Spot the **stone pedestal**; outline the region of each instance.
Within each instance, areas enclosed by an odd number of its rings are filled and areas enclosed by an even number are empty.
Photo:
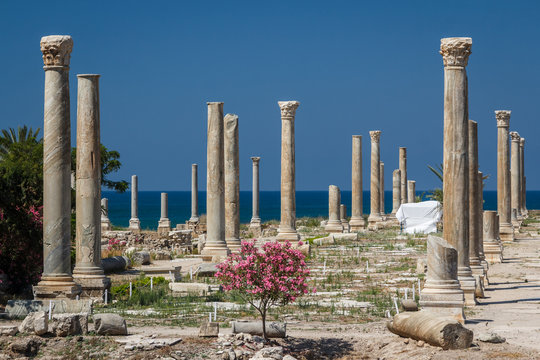
[[[520,169],[521,165],[520,156],[520,139],[519,133],[514,131],[510,132],[511,144],[511,209],[515,214],[512,219],[512,223],[516,232],[518,232],[520,225],[520,220],[522,219],[521,210],[520,200],[521,194],[521,178]]]
[[[166,193],[161,193],[161,214],[160,219],[158,223],[157,233],[162,236],[167,236],[168,234],[171,230],[171,222],[169,218],[168,217],[168,194]]]
[[[415,187],[416,181],[412,180],[408,180],[407,183],[407,194],[408,196],[407,203],[415,203],[416,201],[416,194]]]
[[[295,142],[294,123],[296,110],[300,103],[297,101],[279,101],[281,112],[282,131],[281,138],[281,219],[278,231],[277,240],[297,242],[300,238],[296,230],[296,212],[295,189]]]
[[[262,231],[261,220],[259,213],[260,206],[259,201],[260,197],[259,188],[259,169],[260,157],[251,157],[252,163],[252,217],[250,223],[250,230],[254,236],[258,237],[262,235]]]
[[[377,230],[382,220],[380,205],[380,141],[381,131],[377,130],[375,131],[370,131],[371,143],[371,164],[370,199],[370,214],[368,218],[368,230]]]
[[[132,175],[131,182],[131,217],[129,223],[129,229],[136,233],[140,232],[141,227],[140,226],[140,221],[138,217],[138,179],[137,175]]]
[[[194,224],[192,225],[199,223],[198,202],[198,164],[192,164],[192,170],[191,193],[191,216],[188,223]]]
[[[497,209],[499,216],[500,236],[502,241],[514,241],[514,236],[513,227],[511,223],[511,193],[510,186],[509,131],[509,124],[511,111],[503,110],[495,111],[498,131],[497,154]]]
[[[393,199],[393,205],[391,215],[390,217],[393,219],[396,219],[396,214],[401,204],[401,170],[397,169],[393,171],[393,196],[392,201]]]
[[[499,219],[498,215],[496,211],[483,211],[483,243],[484,253],[486,260],[489,264],[502,263],[503,257],[503,248],[499,236]]]
[[[73,273],[73,278],[82,288],[81,296],[102,298],[105,289],[110,288],[110,280],[105,277],[101,262],[101,206],[100,202],[101,194],[100,120],[99,101],[99,75],[78,75],[77,127],[76,176],[76,263]]]
[[[224,135],[223,102],[208,102],[208,124],[207,147],[207,238],[205,246],[201,253],[204,261],[221,261],[230,254],[225,239],[225,212],[224,189]]]
[[[43,171],[43,248],[44,270],[40,281],[33,289],[35,300],[41,300],[55,298],[75,298],[81,291],[80,286],[75,283],[72,278],[70,257],[71,243],[70,229],[71,223],[71,155],[70,132],[69,64],[73,42],[70,36],[55,35],[42,37],[40,45],[43,56],[45,75],[44,118],[44,139],[43,150],[44,154]]]
[[[334,185],[329,185],[329,218],[325,227],[325,231],[331,233],[343,233],[343,226],[340,219],[340,203],[339,188]]]
[[[429,234],[427,241],[427,279],[421,293],[420,306],[426,311],[432,312],[444,317],[451,317],[462,323],[466,320],[463,310],[464,306],[464,294],[457,279],[457,272],[458,254],[456,249],[443,239]]]
[[[225,189],[225,235],[227,246],[231,252],[238,253],[241,247],[240,234],[240,219],[239,160],[239,144],[238,121],[238,116],[234,114],[227,114],[224,119],[224,159]]]
[[[366,223],[363,214],[363,196],[362,173],[362,137],[359,135],[352,135],[352,193],[351,208],[350,231],[355,232],[365,229]]]
[[[107,198],[103,198],[102,200],[101,198],[101,220],[100,218],[101,226],[101,232],[113,230],[112,229],[112,228],[110,220],[108,217],[108,200]]]
[[[349,224],[347,220],[347,210],[346,205],[342,204],[340,204],[340,217],[341,223],[343,227],[344,232],[348,233],[349,231]]]
[[[399,150],[399,169],[401,173],[401,201],[400,199],[401,204],[407,203],[408,199],[407,178],[407,149],[404,147],[400,147]]]

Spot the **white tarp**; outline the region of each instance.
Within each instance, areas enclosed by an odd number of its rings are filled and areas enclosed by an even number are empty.
[[[437,230],[437,222],[441,219],[442,213],[442,205],[437,201],[425,201],[423,202],[402,204],[396,214],[397,220],[402,224],[404,233],[422,233],[426,234],[438,231]]]

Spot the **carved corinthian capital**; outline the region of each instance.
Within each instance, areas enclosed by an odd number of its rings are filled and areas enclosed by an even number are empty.
[[[49,36],[45,36],[41,38],[40,45],[43,56],[44,66],[63,66],[68,67],[70,62],[70,54],[72,50],[73,46],[73,41],[70,35],[51,35]]]
[[[295,117],[295,114],[296,110],[300,104],[298,101],[278,101],[278,105],[280,106],[281,112],[281,116],[284,117]]]
[[[511,132],[510,133],[511,141],[516,142],[520,142],[520,136],[518,132],[513,131]]]
[[[497,127],[504,127],[508,128],[510,119],[511,111],[507,110],[499,110],[494,112],[496,113],[495,114],[497,122]]]
[[[380,139],[381,133],[381,131],[379,130],[374,130],[376,131],[371,131],[369,132],[371,139],[372,142],[374,142],[378,143]]]
[[[472,39],[465,37],[457,37],[455,38],[445,38],[441,39],[440,53],[443,57],[444,66],[459,66],[463,67],[467,66],[468,58],[471,53]]]

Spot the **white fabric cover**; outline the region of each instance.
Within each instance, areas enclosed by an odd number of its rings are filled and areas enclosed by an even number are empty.
[[[396,214],[397,219],[403,226],[403,233],[422,233],[426,234],[438,231],[437,230],[437,222],[441,219],[442,213],[442,205],[437,201],[425,201],[423,202],[402,204]]]

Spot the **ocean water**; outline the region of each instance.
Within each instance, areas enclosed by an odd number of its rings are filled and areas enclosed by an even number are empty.
[[[328,191],[296,191],[296,212],[297,218],[306,217],[328,217]],[[139,191],[139,217],[142,229],[156,229],[160,215],[160,191]],[[103,191],[101,196],[109,199],[109,218],[114,226],[128,227],[131,212],[130,207],[131,196],[129,191],[123,194],[110,191]],[[169,218],[174,227],[177,223],[183,223],[191,217],[191,191],[173,191],[168,193],[169,199]],[[280,191],[260,191],[260,216],[263,221],[280,220]],[[240,223],[249,223],[252,215],[252,206],[251,191],[240,191]],[[484,210],[496,210],[496,205],[497,198],[496,191],[484,191]],[[527,209],[540,209],[540,191],[527,191]],[[390,213],[392,209],[392,191],[385,191],[385,213]],[[342,203],[347,205],[347,212],[350,217],[351,191],[342,191]],[[206,210],[206,192],[200,191],[199,196],[199,213],[203,214]],[[363,191],[363,213],[369,214],[370,204],[369,191]],[[417,195],[427,194],[427,191],[417,191]]]

